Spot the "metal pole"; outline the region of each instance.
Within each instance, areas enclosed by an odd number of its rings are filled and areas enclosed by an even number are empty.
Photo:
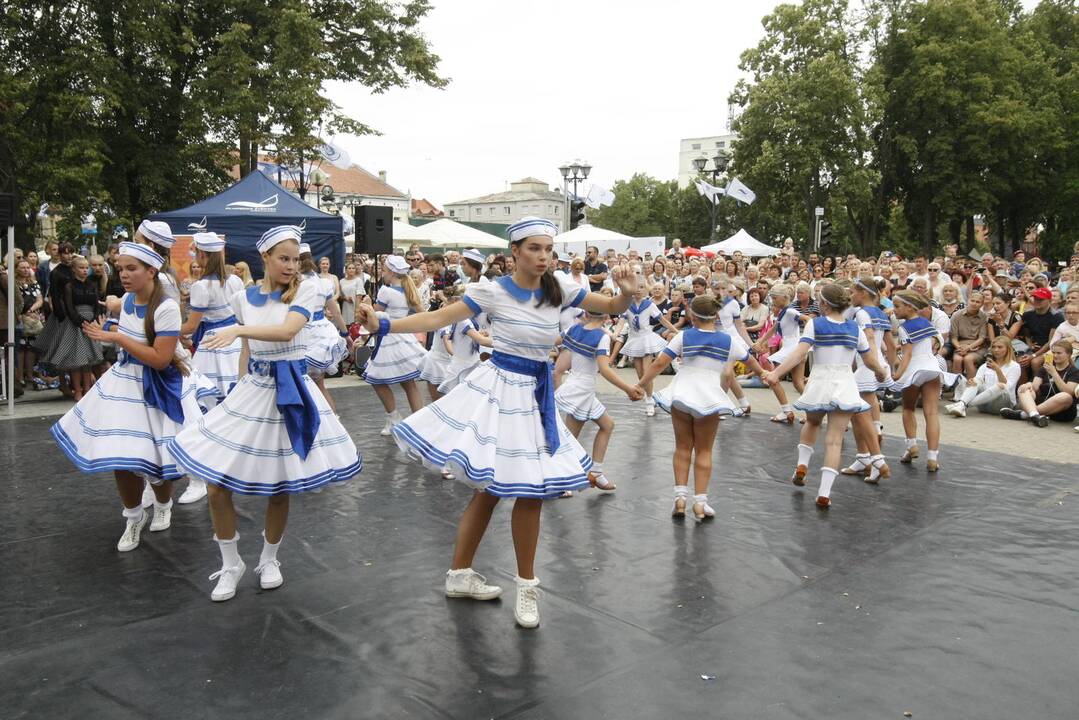
[[[567,177],[563,177],[563,220],[561,232],[567,232],[569,228],[569,212],[568,189],[568,181]]]
[[[16,286],[14,257],[15,237],[15,229],[13,224],[8,227],[7,261],[7,276],[8,280],[7,291],[7,318],[8,324],[6,362],[4,383],[7,391],[7,399],[8,413],[13,415],[15,391],[14,385],[15,369],[15,315],[13,294],[19,291]],[[10,222],[14,223],[13,217]]]

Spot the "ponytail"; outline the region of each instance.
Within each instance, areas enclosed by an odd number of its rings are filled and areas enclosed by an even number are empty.
[[[155,314],[157,309],[166,298],[163,286],[156,272],[153,278],[153,288],[146,306],[146,314],[144,320],[144,332],[148,345],[152,347],[156,340]],[[187,365],[174,355],[170,364],[178,369],[182,375],[188,375]]]
[[[541,275],[540,280],[541,297],[537,303],[536,308],[540,307],[545,303],[557,308],[561,308],[563,300],[563,296],[561,287],[557,279],[549,270]]]
[[[203,250],[199,250],[198,255],[202,256],[203,266],[203,277],[208,277],[213,275],[217,276],[221,286],[224,287],[228,274],[225,261],[225,255],[223,250],[208,252]]]
[[[404,275],[397,275],[400,279],[405,295],[408,306],[415,312],[420,312],[424,310],[418,290],[414,282],[410,276],[406,274]]]

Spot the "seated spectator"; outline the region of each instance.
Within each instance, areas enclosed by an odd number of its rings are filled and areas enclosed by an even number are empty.
[[[938,303],[939,308],[947,315],[951,318],[957,312],[961,311],[966,307],[962,300],[959,287],[955,282],[946,282],[941,286],[940,293],[940,299]]]
[[[945,411],[956,417],[966,417],[967,408],[975,408],[980,412],[990,414],[999,414],[1002,409],[1015,407],[1016,399],[1016,389],[1021,373],[1021,368],[1015,360],[1011,342],[1005,337],[998,337],[991,345],[989,358],[967,382],[958,401],[947,406]]]
[[[1046,288],[1036,288],[1030,294],[1030,298],[1033,308],[1021,313],[1022,323],[1019,332],[1020,336],[1027,342],[1033,352],[1027,359],[1027,363],[1023,363],[1021,358],[1020,364],[1025,367],[1029,366],[1031,375],[1037,374],[1044,361],[1044,356],[1050,349],[1049,341],[1055,328],[1063,322],[1063,317],[1050,309],[1049,302],[1051,298],[1051,292]]]
[[[1020,386],[1017,397],[1019,409],[1001,409],[1001,416],[1010,419],[1027,419],[1039,427],[1046,427],[1050,420],[1058,422],[1073,422],[1077,416],[1076,405],[1079,401],[1075,394],[1079,384],[1079,370],[1071,360],[1073,347],[1070,341],[1062,340],[1051,346],[1051,361],[1045,363],[1033,381]]]
[[[1050,341],[1051,346],[1061,340],[1066,339],[1070,340],[1073,346],[1073,360],[1079,364],[1079,302],[1074,302],[1065,306],[1064,313],[1064,322],[1057,326]]]
[[[747,295],[748,304],[742,311],[741,315],[751,340],[756,341],[760,335],[768,319],[770,312],[768,307],[762,301],[766,295],[755,285],[748,290]]]
[[[981,293],[973,293],[968,304],[963,311],[957,312],[951,317],[950,334],[950,343],[952,347],[952,372],[964,375],[968,378],[973,378],[978,367],[985,356],[985,348],[989,341],[988,334],[988,317],[981,312],[982,298]]]

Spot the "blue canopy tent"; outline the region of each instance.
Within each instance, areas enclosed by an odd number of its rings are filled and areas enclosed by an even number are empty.
[[[233,263],[242,260],[248,263],[255,278],[262,277],[262,262],[255,243],[268,228],[286,224],[304,226],[303,239],[311,246],[313,258],[330,257],[331,271],[338,275],[343,275],[345,247],[343,236],[343,217],[320,211],[306,204],[260,171],[254,171],[219,194],[184,208],[153,214],[148,219],[167,222],[175,235],[193,232],[189,225],[205,225],[205,230],[226,235],[226,261]]]

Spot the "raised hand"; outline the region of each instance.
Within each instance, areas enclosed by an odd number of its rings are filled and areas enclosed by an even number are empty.
[[[104,330],[102,324],[97,320],[91,321],[84,321],[82,327],[84,333],[92,340],[102,342],[112,342],[109,336],[113,333]]]
[[[627,264],[621,264],[613,268],[611,272],[612,279],[622,293],[629,295],[633,294],[637,291],[638,285],[638,277],[634,271]]]

